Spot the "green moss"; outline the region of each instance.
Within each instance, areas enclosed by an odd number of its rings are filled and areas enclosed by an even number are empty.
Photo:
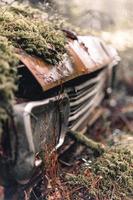
[[[9,41],[11,41],[13,46],[18,48],[22,48],[24,50],[28,53],[36,55],[42,58],[47,62],[51,64],[56,64],[62,61],[64,53],[65,53],[65,38],[63,34],[59,29],[59,22],[58,24],[54,22],[48,21],[49,20],[43,18],[39,11],[34,10],[31,9],[27,12],[21,8],[7,7],[5,8],[4,6],[3,10],[1,7],[0,18],[0,35],[7,37]]]
[[[14,92],[16,89],[16,83],[15,85],[16,77],[16,70],[15,65],[16,65],[18,60],[16,56],[13,52],[13,49],[10,43],[7,39],[8,38],[2,37],[0,35],[0,135],[2,132],[2,126],[4,122],[7,118],[8,116],[7,112],[8,112],[14,99]]]
[[[69,180],[69,184],[74,185],[81,185],[87,189],[88,189],[90,196],[92,196],[96,199],[106,199],[111,200],[109,199],[117,200],[126,199],[130,200],[133,199],[133,143],[133,139],[132,142],[125,145],[126,144],[117,145],[109,149],[101,156],[96,160],[93,162],[91,166],[83,166],[83,168],[80,174],[76,176],[71,176]]]

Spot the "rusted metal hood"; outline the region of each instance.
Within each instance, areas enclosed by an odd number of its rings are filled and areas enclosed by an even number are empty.
[[[91,36],[79,36],[77,40],[73,40],[69,38],[66,46],[67,54],[64,58],[63,62],[62,62],[57,66],[53,66],[48,64],[41,59],[37,57],[29,55],[23,51],[21,50],[18,51],[18,55],[20,60],[29,70],[33,75],[40,85],[44,91],[48,90],[72,79],[78,77],[82,75],[88,74],[107,65],[111,64],[115,65],[119,61],[119,57],[116,51],[116,50],[109,46],[104,44],[99,38]]]

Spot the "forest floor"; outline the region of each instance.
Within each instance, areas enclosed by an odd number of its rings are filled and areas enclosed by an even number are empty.
[[[112,200],[129,200],[133,199],[133,192],[130,198],[126,196],[117,195],[117,188],[115,191],[115,186],[111,188],[108,196],[104,196],[100,197],[96,192],[97,196],[90,195],[90,189],[97,189],[100,177],[101,176],[91,177],[93,180],[91,180],[92,185],[88,185],[87,179],[88,181],[87,176],[91,176],[91,164],[94,160],[100,157],[88,148],[81,144],[76,142],[72,147],[60,156],[59,159],[56,177],[52,173],[51,179],[48,179],[47,190],[45,194],[46,199],[51,200]],[[128,93],[124,92],[130,90],[129,85],[127,90],[123,83],[122,91],[115,91],[114,94],[110,100],[105,100],[101,106],[101,115],[99,119],[97,119],[95,123],[88,129],[87,136],[92,139],[103,144],[105,146],[112,145],[120,142],[124,135],[124,141],[125,139],[125,134],[127,137],[127,142],[133,139],[133,97]],[[133,172],[133,168],[131,168],[132,174]],[[83,177],[83,172],[85,173]]]

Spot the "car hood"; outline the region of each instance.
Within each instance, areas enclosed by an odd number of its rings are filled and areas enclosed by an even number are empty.
[[[64,57],[63,61],[58,64],[57,66],[51,65],[47,63],[42,59],[28,54],[22,50],[17,50],[17,53],[20,60],[28,69],[32,74],[44,91],[46,91],[50,89],[58,86],[68,81],[80,76],[88,74],[104,67],[108,65],[116,65],[119,61],[120,59],[115,49],[110,46],[105,44],[100,38],[92,36],[78,36],[75,40],[68,38],[66,47],[67,53]]]

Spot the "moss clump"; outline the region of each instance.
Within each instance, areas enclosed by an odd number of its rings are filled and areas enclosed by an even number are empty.
[[[13,7],[3,7],[0,11],[0,35],[6,37],[11,42],[14,47],[21,48],[30,54],[33,54],[42,58],[47,62],[54,65],[62,61],[64,53],[65,53],[65,38],[63,34],[59,29],[60,25],[47,20],[43,18],[40,11],[38,11],[30,9],[26,12],[24,9]]]
[[[16,65],[18,60],[16,56],[13,52],[13,49],[10,43],[7,39],[8,38],[2,37],[0,35],[0,135],[2,132],[2,128],[3,124],[7,118],[8,116],[8,114],[7,114],[11,107],[12,102],[14,98],[14,92],[16,89],[15,80],[16,82],[16,70],[15,65]]]
[[[126,200],[133,199],[133,140],[127,145],[123,144],[119,145],[117,145],[109,149],[101,156],[88,167],[89,166],[83,166],[83,168],[80,174],[76,176],[71,176],[69,179],[69,184],[76,185],[81,185],[87,189],[90,196],[94,198],[95,199],[101,200],[106,199],[111,200],[119,200],[123,199]]]

